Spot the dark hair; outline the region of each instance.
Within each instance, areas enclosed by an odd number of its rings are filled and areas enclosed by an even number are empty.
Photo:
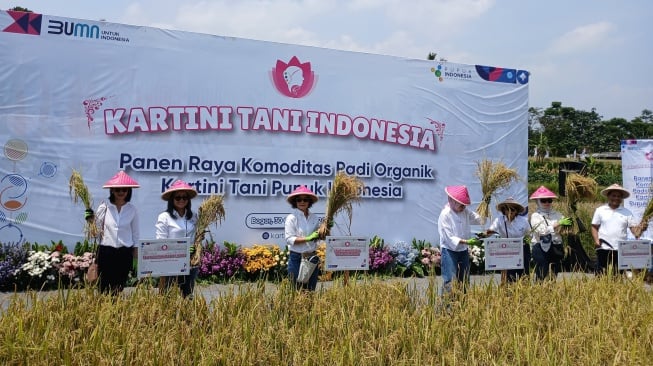
[[[177,219],[176,211],[174,205],[174,196],[175,195],[171,194],[168,199],[167,208],[166,210],[173,219]],[[187,201],[185,216],[186,219],[189,220],[192,218],[193,214],[191,209],[192,207],[191,199],[189,198]]]
[[[296,198],[298,197],[293,197],[291,200],[291,204],[292,208],[296,209],[297,207],[297,203]],[[308,204],[308,208],[311,208],[313,204],[313,199],[311,198]]]
[[[129,203],[132,197],[132,188],[130,187],[126,187],[127,189],[127,194],[125,198],[125,201]],[[113,192],[113,189],[115,188],[110,188],[110,192],[109,199],[110,202],[115,204],[115,196]],[[117,188],[126,188],[124,187],[114,187]]]

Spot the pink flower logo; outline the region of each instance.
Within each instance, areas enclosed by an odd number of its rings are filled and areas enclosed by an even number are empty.
[[[276,66],[271,69],[271,77],[275,87],[281,94],[293,98],[301,98],[307,96],[314,88],[317,82],[317,78],[311,68],[310,62],[301,63],[297,57],[293,56],[287,64],[280,60],[277,60]]]
[[[644,155],[645,159],[650,161],[653,160],[653,151],[646,151]]]

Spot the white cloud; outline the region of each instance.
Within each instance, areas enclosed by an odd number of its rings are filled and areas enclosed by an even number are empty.
[[[303,0],[224,1],[186,1],[179,4],[164,0],[169,8],[165,18],[157,17],[157,24],[148,21],[148,14],[138,2],[128,6],[122,21],[134,24],[147,24],[152,26],[220,35],[365,52],[420,58],[425,57],[429,50],[443,43],[445,39],[485,13],[493,6],[495,0],[416,0],[410,1],[388,0]]]
[[[553,53],[560,54],[573,53],[590,49],[592,49],[606,42],[615,27],[611,22],[601,22],[582,26],[576,28],[571,31],[566,33],[553,42],[549,50]]]

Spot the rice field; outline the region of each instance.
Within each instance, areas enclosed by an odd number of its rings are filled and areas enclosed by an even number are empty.
[[[525,281],[507,286],[497,284],[494,276],[485,276],[482,281],[475,281],[465,294],[459,293],[445,301],[437,295],[438,277],[409,281],[360,277],[343,283],[341,278],[324,284],[314,293],[294,292],[285,281],[276,286],[266,282],[226,286],[214,296],[205,296],[204,289],[192,300],[182,298],[178,293],[159,294],[157,290],[146,286],[133,288],[118,297],[103,296],[90,289],[73,289],[44,293],[33,292],[3,296],[0,323],[0,363],[6,365],[452,365],[649,365],[653,357],[653,293],[640,274],[628,278],[579,274],[537,284]]]

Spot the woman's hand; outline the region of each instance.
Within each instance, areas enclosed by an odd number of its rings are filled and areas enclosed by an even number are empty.
[[[314,232],[309,235],[310,236],[305,237],[305,241],[308,242],[318,239],[319,235],[318,231],[314,231]]]

